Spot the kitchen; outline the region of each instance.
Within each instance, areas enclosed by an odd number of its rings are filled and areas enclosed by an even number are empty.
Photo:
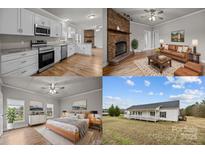
[[[33,8],[28,9],[20,8],[4,8],[6,9],[0,8],[0,15],[0,68],[1,76],[64,76],[68,75],[81,76],[100,76],[102,69],[102,28],[102,9],[68,9],[70,8],[63,9],[45,8],[47,9]],[[87,41],[83,35],[89,30],[93,31],[93,42]]]

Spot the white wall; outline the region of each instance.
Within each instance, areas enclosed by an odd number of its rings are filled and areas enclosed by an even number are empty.
[[[101,31],[95,31],[95,41],[94,39],[95,43],[95,46],[98,48],[103,48],[103,29],[99,30]]]
[[[59,117],[59,101],[55,99],[42,96],[41,95],[33,94],[23,91],[18,90],[11,88],[6,87],[2,87],[3,99],[3,104],[4,114],[6,114],[7,104],[7,98],[13,99],[24,100],[25,102],[25,121],[23,122],[18,123],[14,124],[14,126],[15,128],[27,126],[28,124],[29,106],[30,101],[35,101],[42,102],[44,105],[44,109],[46,108],[46,104],[48,103],[50,104],[54,104],[54,117]],[[7,126],[7,121],[5,116],[4,118],[4,130],[6,130]]]
[[[131,32],[130,37],[130,49],[132,49],[131,44],[131,43],[133,39],[137,39],[139,44],[138,48],[137,50],[141,51],[145,49],[145,38],[144,36],[145,30],[148,31],[152,31],[152,27],[147,25],[139,24],[134,22],[130,22],[130,34]]]
[[[3,131],[3,97],[1,88],[1,84],[0,87],[0,137],[2,135]],[[1,78],[0,81],[1,83]]]
[[[104,67],[108,64],[107,61],[107,10],[105,7],[103,10],[103,67]]]
[[[178,121],[179,112],[179,108],[174,108],[172,109],[160,109],[160,112],[166,112],[166,118],[160,118],[162,117],[158,118],[161,120],[170,121]]]
[[[205,11],[202,12],[193,14],[182,18],[178,18],[177,20],[170,22],[165,23],[154,27],[154,30],[159,30],[159,37],[165,41],[165,43],[172,44],[179,44],[192,46],[192,39],[198,39],[199,43],[198,48],[197,46],[197,51],[201,53],[201,59],[204,63],[205,61]],[[171,42],[171,32],[178,30],[185,30],[185,42],[183,43],[179,43]]]
[[[87,100],[87,111],[91,111],[95,110],[95,111],[97,110],[99,114],[102,114],[102,91],[100,88],[99,90],[95,90],[90,92],[85,93],[74,96],[69,97],[61,99],[60,104],[60,108],[61,114],[63,110],[72,111],[72,106],[73,102],[79,101],[82,100]]]

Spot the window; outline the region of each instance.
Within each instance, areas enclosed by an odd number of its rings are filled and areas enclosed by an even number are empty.
[[[138,112],[138,115],[142,115],[142,112]]]
[[[160,112],[160,117],[162,118],[166,118],[166,112]]]
[[[150,116],[155,116],[155,112],[153,111],[151,111],[150,114]]]
[[[144,49],[151,49],[151,31],[144,31],[145,47]]]
[[[54,105],[52,104],[47,104],[46,110],[47,116],[47,118],[53,118],[54,116]]]
[[[15,122],[24,121],[24,115],[25,117],[24,113],[25,115],[24,110],[24,104],[25,104],[24,100],[7,99],[7,109],[11,108],[15,109],[16,117],[14,121]]]

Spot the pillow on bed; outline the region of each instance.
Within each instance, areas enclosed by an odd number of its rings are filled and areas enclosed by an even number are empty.
[[[77,114],[78,118],[81,119],[85,119],[85,114]]]

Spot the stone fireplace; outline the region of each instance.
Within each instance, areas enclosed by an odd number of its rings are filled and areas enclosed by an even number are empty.
[[[107,11],[107,23],[108,27],[107,32],[107,42],[108,62],[111,64],[116,64],[118,63],[129,56],[131,52],[130,51],[130,21],[125,18],[121,15],[116,12],[115,10],[108,8]]]

